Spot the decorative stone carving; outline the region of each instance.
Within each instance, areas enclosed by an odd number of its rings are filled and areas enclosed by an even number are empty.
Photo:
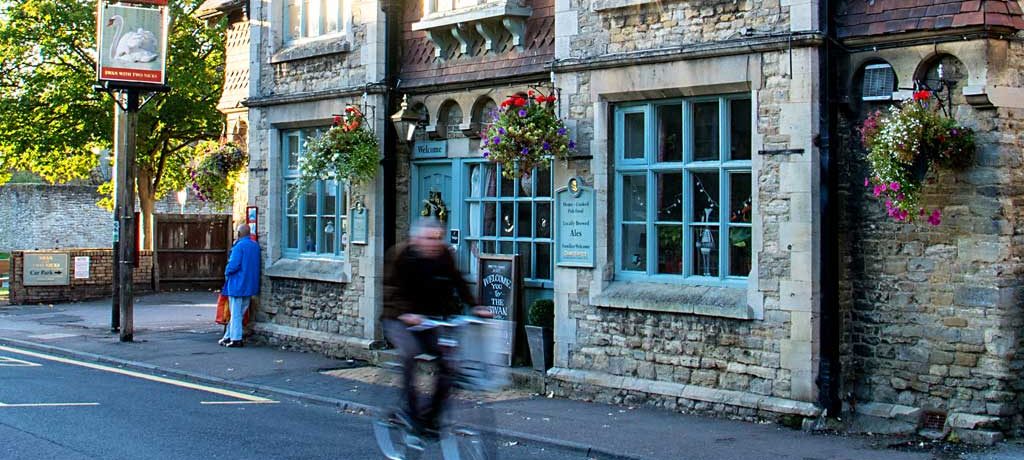
[[[486,51],[495,51],[500,34],[493,24],[500,22],[505,29],[511,33],[514,46],[521,49],[525,41],[525,20],[532,15],[532,9],[523,6],[517,1],[502,0],[495,2],[489,2],[473,6],[442,11],[434,11],[432,7],[426,9],[429,13],[411,26],[414,31],[425,31],[429,40],[435,45],[435,56],[443,59],[451,47],[458,43],[460,52],[469,53],[474,43],[473,35],[479,35],[483,38]]]

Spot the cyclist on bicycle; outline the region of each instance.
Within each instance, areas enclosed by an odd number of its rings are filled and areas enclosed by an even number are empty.
[[[452,387],[456,370],[439,345],[438,329],[410,330],[411,326],[419,325],[425,317],[445,317],[462,313],[462,303],[476,305],[475,299],[464,281],[449,248],[443,240],[445,229],[438,220],[422,218],[412,229],[409,242],[395,247],[388,256],[390,262],[385,278],[385,302],[381,318],[386,338],[399,350],[403,372],[404,410],[412,426],[421,433],[436,434],[442,410]],[[421,408],[415,386],[416,357],[422,354],[435,356],[439,367],[432,395],[426,408]],[[474,308],[474,314],[485,317],[491,316],[486,309]]]

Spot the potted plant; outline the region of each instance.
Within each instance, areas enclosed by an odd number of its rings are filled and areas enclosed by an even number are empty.
[[[345,109],[345,116],[335,116],[334,126],[308,143],[305,155],[300,158],[300,177],[298,185],[300,190],[304,190],[319,180],[342,180],[351,185],[371,182],[375,179],[378,169],[379,157],[377,137],[367,126],[364,115],[358,108],[350,106]]]
[[[188,167],[192,188],[198,198],[202,201],[211,203],[218,208],[222,209],[232,202],[235,183],[247,164],[249,159],[243,149],[237,144],[228,142],[223,144],[211,141],[204,141],[196,146],[196,161]]]
[[[557,98],[553,95],[544,95],[531,90],[526,97],[520,96],[513,96],[502,102],[499,110],[493,113],[493,120],[482,139],[482,155],[489,160],[502,165],[502,175],[508,179],[515,179],[518,175],[529,174],[535,167],[544,168],[549,166],[551,159],[567,159],[575,144],[569,137],[569,133],[562,120],[556,115],[554,104]]]
[[[541,299],[533,302],[528,310],[527,323],[525,327],[534,369],[543,372],[552,367],[553,354],[554,302],[549,299]]]
[[[946,109],[939,100],[935,99],[930,91],[915,91],[912,99],[891,107],[887,113],[876,111],[865,120],[860,129],[863,144],[868,150],[867,158],[871,173],[864,181],[864,186],[872,190],[875,197],[884,199],[888,216],[899,222],[911,221],[917,216],[925,216],[928,212],[919,204],[920,196],[929,168],[934,164],[949,168],[962,169],[970,164],[975,150],[974,134],[971,129],[960,125],[946,113]],[[929,224],[938,225],[941,221],[941,211],[935,208],[928,218]]]

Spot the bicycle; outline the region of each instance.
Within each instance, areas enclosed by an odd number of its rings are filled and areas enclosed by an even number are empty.
[[[473,317],[459,317],[446,321],[426,318],[417,326],[408,327],[412,331],[439,329],[438,343],[446,357],[451,360],[456,370],[453,387],[465,391],[479,392],[499,389],[504,383],[504,374],[494,352],[498,337],[498,330],[493,322]],[[468,409],[454,403],[450,397],[446,403],[440,430],[435,434],[444,460],[492,460],[497,458],[497,443],[493,432],[494,418],[492,410],[477,404]],[[388,460],[417,460],[427,448],[427,440],[421,433],[417,433],[411,420],[399,409],[388,409],[378,413],[373,423],[373,431],[379,448]],[[418,362],[432,362],[442,357],[421,355],[416,357]],[[387,367],[393,370],[401,370],[401,365],[394,363]]]

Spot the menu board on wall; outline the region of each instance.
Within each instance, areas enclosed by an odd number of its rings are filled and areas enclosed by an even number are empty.
[[[572,177],[566,187],[560,188],[556,193],[556,262],[558,266],[591,268],[594,266],[595,216],[594,189],[585,185],[580,177]]]
[[[520,286],[521,282],[518,267],[519,260],[517,255],[480,254],[479,261],[478,298],[483,306],[491,311],[502,332],[501,349],[499,353],[507,357],[507,364],[511,365],[512,353],[514,349],[515,325],[517,320]]]

